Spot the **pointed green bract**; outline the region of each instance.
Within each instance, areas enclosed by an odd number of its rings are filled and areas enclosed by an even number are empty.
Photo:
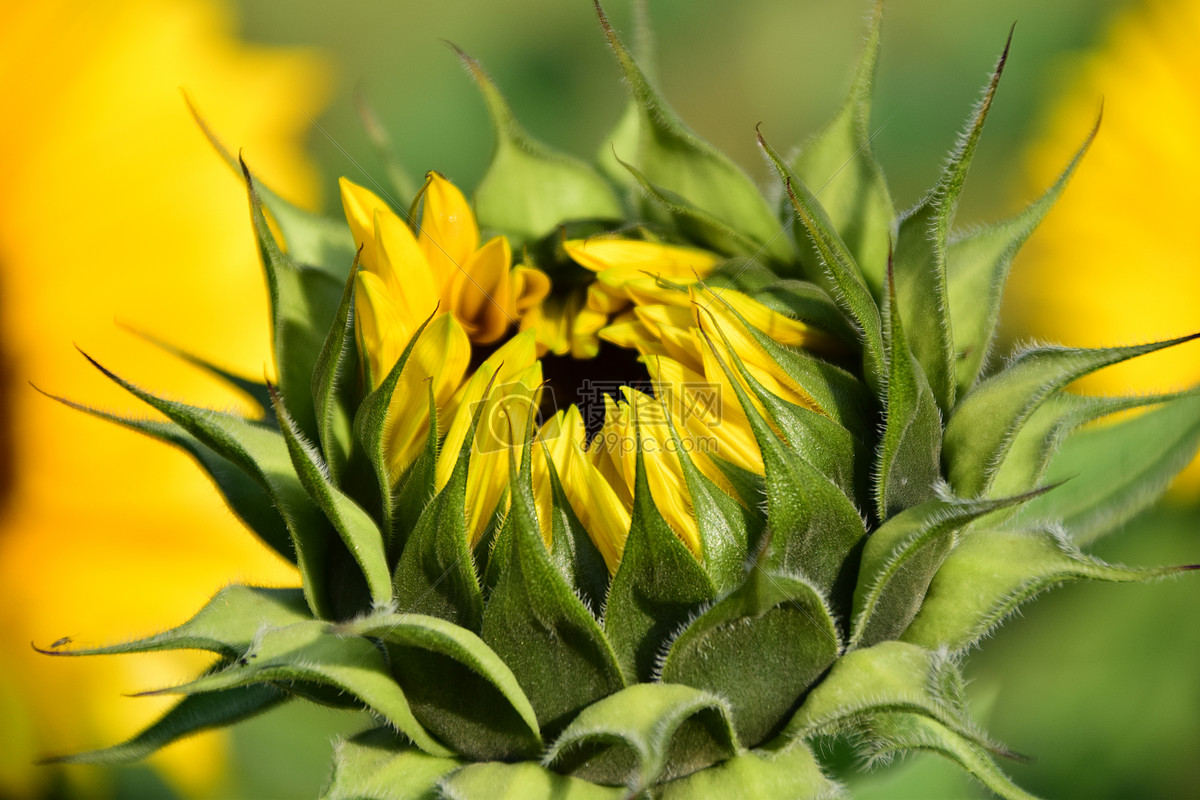
[[[544,451],[552,495],[551,514],[551,539],[550,561],[564,578],[568,585],[579,597],[593,615],[598,616],[603,607],[608,587],[608,572],[602,556],[572,508],[562,485],[556,468],[547,450]],[[544,441],[539,440],[541,446],[545,447]]]
[[[1192,394],[1179,397],[1134,418],[1098,427],[1079,430],[1067,437],[1050,463],[1046,476],[1048,481],[1063,481],[1062,486],[1030,502],[1017,517],[1018,521],[1048,520],[1061,523],[1077,543],[1086,543],[1117,527],[1160,497],[1176,474],[1193,459],[1200,444],[1200,396]]]
[[[331,525],[310,498],[292,467],[287,445],[279,433],[235,416],[159,398],[113,374],[86,355],[89,361],[109,378],[140,399],[164,414],[188,433],[251,476],[270,497],[287,525],[303,580],[306,599],[316,615],[326,618],[333,616],[328,590],[328,577],[321,568],[330,548]]]
[[[783,574],[772,574],[754,566],[744,583],[688,624],[671,645],[662,666],[661,679],[667,683],[679,683],[707,691],[727,699],[739,740],[748,745],[759,745],[775,732],[795,707],[803,693],[833,664],[841,649],[837,626],[820,591],[805,580]]]
[[[988,789],[1005,800],[1037,800],[1034,796],[1020,789],[1002,772],[984,748],[928,717],[914,714],[893,712],[873,715],[863,724],[872,743],[869,751],[873,759],[886,759],[893,754],[920,750],[934,752],[959,764]]]
[[[614,184],[629,194],[637,194],[633,178],[616,157],[617,153],[628,155],[637,153],[640,126],[638,101],[630,95],[617,122],[601,142],[594,159],[600,171]],[[656,75],[656,42],[650,22],[647,0],[632,0],[634,33],[631,51],[634,59],[648,79],[654,79]]]
[[[834,228],[840,232],[868,287],[876,298],[882,299],[890,246],[890,234],[895,212],[883,172],[872,151],[870,123],[872,91],[877,69],[883,17],[883,2],[878,2],[875,7],[871,28],[847,99],[832,122],[788,161],[788,166],[808,186],[813,187]],[[797,237],[802,259],[812,263],[811,269],[817,269],[823,259],[807,237]],[[783,211],[790,217],[792,210],[789,204]]]
[[[373,728],[349,739],[336,742],[334,746],[334,770],[329,784],[321,795],[321,800],[433,800],[436,796],[438,781],[461,766],[460,760],[424,754],[388,728]]]
[[[628,160],[655,185],[684,199],[707,216],[720,222],[757,244],[768,258],[786,262],[791,255],[786,239],[780,235],[780,226],[758,189],[742,170],[725,156],[685,127],[658,94],[609,24],[597,2],[596,6],[603,28],[616,55],[638,108],[639,135],[637,155],[617,152],[617,156]]]
[[[925,373],[939,408],[947,414],[954,405],[957,385],[956,373],[955,340],[951,327],[953,318],[948,305],[947,278],[947,247],[951,227],[968,170],[993,101],[1008,56],[1011,33],[993,73],[983,98],[936,185],[915,209],[905,214],[899,222],[894,261],[894,299],[907,330],[912,353]]]
[[[878,306],[869,289],[853,256],[826,213],[810,190],[791,170],[768,144],[760,133],[757,140],[784,182],[787,195],[796,214],[797,239],[807,238],[816,249],[824,268],[818,275],[808,276],[820,284],[829,286],[832,295],[855,324],[863,345],[863,369],[866,382],[878,395],[884,379],[885,363],[882,323]]]
[[[823,592],[828,592],[849,576],[845,572],[854,563],[850,556],[866,533],[863,521],[847,496],[796,451],[783,444],[760,415],[736,377],[714,348],[713,352],[725,372],[750,423],[764,460],[765,472],[764,484],[767,502],[767,524],[762,565],[773,571],[792,572],[805,575]]]
[[[484,611],[481,636],[512,670],[531,701],[541,727],[549,732],[560,730],[585,707],[625,686],[616,658],[599,625],[552,564],[544,545],[535,513],[530,474],[532,455],[527,443],[519,475],[514,464],[511,487],[512,506],[507,518],[512,536],[503,552],[499,575]]]
[[[967,497],[978,496],[986,492],[1017,431],[1034,411],[1049,397],[1076,379],[1109,365],[1189,341],[1196,336],[1186,336],[1161,342],[1135,346],[1091,349],[1076,349],[1044,346],[1025,350],[1013,358],[1005,370],[980,383],[958,404],[946,425],[943,448],[946,476],[957,494]]]
[[[1018,251],[1057,200],[1098,133],[1100,123],[1098,118],[1096,125],[1058,179],[1041,197],[1016,216],[965,234],[949,241],[946,254],[947,294],[956,361],[957,394],[962,395],[972,388],[984,369],[996,335],[1002,296],[1009,269]]]
[[[382,614],[361,618],[342,627],[339,631],[382,640],[386,644],[393,676],[409,698],[423,725],[457,752],[475,760],[528,758],[539,752],[543,744],[535,711],[508,665],[478,636],[452,622],[420,614]]]
[[[232,513],[265,544],[288,562],[295,564],[297,559],[287,525],[273,505],[271,498],[260,481],[189,433],[176,423],[125,417],[89,407],[60,397],[43,392],[48,397],[76,410],[144,434],[164,443],[178,448],[192,457],[211,479]]]
[[[312,617],[305,605],[303,593],[297,589],[277,589],[232,585],[221,590],[192,618],[180,626],[149,637],[112,645],[88,648],[54,648],[44,651],[54,655],[84,656],[186,649],[206,650],[228,657],[240,656],[250,645],[257,633],[264,627],[283,627],[299,622],[310,621]]]
[[[452,753],[430,736],[415,718],[404,693],[392,678],[380,651],[364,638],[340,636],[325,623],[311,621],[262,630],[243,656],[227,667],[165,692],[191,695],[255,685],[294,681],[311,682],[351,694],[411,739],[416,745],[429,754],[445,756]]]
[[[671,416],[664,407],[662,417],[669,431],[684,477],[698,529],[702,550],[701,559],[717,591],[724,592],[737,585],[745,577],[746,557],[749,547],[749,517],[737,502],[698,469],[678,433]]]
[[[353,390],[357,381],[357,350],[354,339],[354,321],[352,310],[355,291],[355,281],[359,266],[360,251],[356,255],[337,310],[312,374],[312,400],[321,451],[334,483],[339,484],[351,455],[352,448]]]
[[[661,683],[640,683],[628,687],[590,706],[581,712],[550,748],[545,757],[545,763],[555,769],[603,783],[628,786],[632,795],[661,781],[683,776],[733,755],[740,746],[731,724],[727,705],[715,695],[686,686]]]
[[[920,362],[912,353],[898,306],[894,283],[889,272],[889,325],[885,336],[888,347],[888,379],[886,387],[885,428],[877,451],[875,510],[881,521],[932,498],[935,484],[940,478],[940,461],[942,441],[941,417],[935,397]]]
[[[296,473],[305,489],[333,526],[361,571],[374,605],[378,607],[387,605],[392,599],[391,576],[386,556],[383,535],[366,511],[333,485],[328,469],[315,447],[302,437],[278,393],[272,395],[274,407]]]
[[[1018,430],[997,469],[989,491],[990,497],[1009,496],[1028,491],[1044,479],[1048,466],[1066,439],[1084,426],[1124,412],[1138,411],[1191,396],[1200,396],[1200,388],[1189,391],[1157,395],[1118,397],[1088,397],[1065,392],[1055,393],[1039,406]],[[1165,438],[1158,443],[1169,450],[1170,439],[1166,429],[1159,429]],[[1079,476],[1065,473],[1059,479],[1068,482]],[[1187,424],[1184,420],[1183,429],[1173,432],[1185,435]],[[1101,497],[1104,492],[1096,492],[1095,497]],[[1169,469],[1170,459],[1163,469]]]
[[[411,525],[398,525],[396,516],[406,514],[412,518],[412,508],[422,509],[431,496],[436,457],[436,451],[431,458],[424,452],[406,478],[404,486],[413,480],[428,484],[429,494],[414,494],[409,504],[401,504],[393,492],[394,479],[387,450],[387,415],[400,378],[414,348],[433,317],[423,322],[412,335],[397,361],[379,383],[361,402],[353,420],[354,433],[364,452],[374,474],[382,511],[382,522],[389,563],[395,563],[401,551],[402,539]],[[430,434],[436,437],[436,408],[430,394]],[[419,504],[410,503],[418,498]]]
[[[424,448],[393,490],[388,503],[384,505],[384,519],[387,521],[390,508],[390,521],[385,524],[386,529],[389,564],[397,564],[412,531],[416,528],[423,510],[436,495],[436,469],[440,443],[436,403],[431,385],[426,389],[429,411],[429,427]]]
[[[266,685],[254,685],[184,697],[158,720],[143,731],[124,743],[109,748],[47,759],[44,763],[62,763],[108,765],[129,763],[149,756],[172,742],[199,732],[229,725],[270,710],[288,699],[287,693],[277,687]]]
[[[897,711],[927,717],[987,751],[1008,753],[984,737],[969,721],[959,691],[961,680],[956,664],[944,652],[932,651],[908,643],[888,641],[864,649],[852,650],[839,660],[822,682],[815,687],[789,722],[781,737],[785,741],[805,740],[855,731],[862,722],[877,713]]]
[[[480,404],[449,481],[425,507],[409,537],[393,575],[393,595],[400,611],[427,614],[449,620],[473,631],[478,630],[482,619],[483,599],[478,577],[468,543],[465,511],[467,470],[474,441],[474,431],[484,404]]]
[[[257,188],[249,171],[243,163],[243,170],[260,257],[267,279],[272,319],[272,342],[280,390],[289,400],[292,413],[305,434],[315,439],[318,433],[312,395],[313,366],[320,358],[325,346],[326,333],[335,319],[341,302],[346,274],[340,271],[336,274],[297,262],[281,248],[268,224]],[[344,262],[346,269],[353,262],[354,254],[351,250]]]
[[[538,239],[566,221],[580,219],[620,219],[622,215],[620,203],[609,184],[590,165],[552,150],[534,139],[520,126],[499,90],[475,60],[456,48],[458,54],[477,84],[488,108],[496,138],[496,146],[491,163],[475,194],[476,213],[484,226],[510,235],[518,242]]]
[[[1156,578],[1178,572],[1180,568],[1134,569],[1111,565],[1081,552],[1060,535],[1049,530],[985,530],[974,533],[949,555],[934,577],[920,611],[902,637],[906,641],[929,647],[962,651],[979,642],[1020,606],[1045,590],[1066,581],[1089,580],[1129,582]]]
[[[932,578],[953,547],[957,536],[976,520],[993,511],[1027,501],[1029,496],[996,500],[966,501],[935,499],[909,509],[889,519],[870,536],[864,549],[854,598],[850,647],[867,646],[900,636],[916,614]]]
[[[655,671],[660,651],[671,634],[717,593],[712,581],[693,555],[663,519],[652,498],[646,474],[639,435],[632,520],[622,557],[608,595],[603,623],[605,631],[628,683],[650,680]]]

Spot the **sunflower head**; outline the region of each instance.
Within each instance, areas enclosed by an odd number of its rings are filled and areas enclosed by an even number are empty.
[[[1008,753],[969,722],[962,699],[960,657],[1022,603],[1049,585],[1073,579],[1138,580],[1172,571],[1117,568],[1081,552],[1076,541],[1103,532],[1149,501],[1200,442],[1197,396],[1086,398],[1063,391],[1077,377],[1174,342],[1106,349],[1024,348],[1002,364],[991,359],[1002,284],[1015,252],[1062,189],[1073,168],[1018,217],[953,236],[954,211],[1005,60],[1003,56],[936,186],[911,210],[897,214],[870,146],[870,92],[879,40],[878,13],[847,104],[796,156],[781,157],[760,132],[759,143],[778,174],[774,201],[677,119],[600,13],[633,99],[613,139],[621,179],[531,140],[477,64],[468,60],[496,123],[495,159],[471,203],[449,179],[432,172],[412,202],[342,180],[345,226],[288,208],[245,174],[272,299],[278,383],[257,388],[268,415],[259,422],[175,403],[114,378],[171,419],[170,425],[124,421],[192,452],[249,527],[298,567],[300,590],[229,586],[184,626],[148,639],[88,653],[199,646],[217,654],[210,671],[174,691],[184,698],[162,722],[125,746],[72,758],[103,762],[285,702],[312,700],[369,712],[379,726],[340,745],[328,797],[570,797],[823,797],[837,790],[811,749],[823,737],[849,737],[873,757],[919,748],[946,754],[1003,797],[1025,797],[994,763]],[[1118,479],[1090,468],[1115,450],[1138,463]],[[1153,409],[1106,426],[1080,428],[1120,410]]]

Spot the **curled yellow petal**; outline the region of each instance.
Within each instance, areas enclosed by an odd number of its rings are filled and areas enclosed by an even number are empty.
[[[496,342],[503,336],[509,325],[515,323],[510,276],[511,250],[505,237],[495,237],[468,258],[452,279],[449,296],[449,310],[459,319],[474,341],[485,344]]]
[[[518,316],[542,302],[549,295],[551,288],[551,281],[549,275],[538,269],[519,264],[511,272],[513,307]]]

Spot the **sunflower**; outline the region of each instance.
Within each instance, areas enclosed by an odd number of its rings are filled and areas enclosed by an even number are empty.
[[[1071,541],[1105,533],[1148,502],[1200,444],[1200,395],[1083,398],[1064,391],[1078,376],[1185,340],[1092,349],[1034,346],[993,362],[1000,291],[1013,254],[1059,194],[1075,164],[1019,216],[950,237],[963,182],[1007,59],[1007,46],[938,183],[913,210],[897,215],[869,142],[871,89],[880,38],[880,6],[846,106],[796,156],[782,157],[760,132],[758,143],[780,178],[776,202],[674,116],[596,3],[598,18],[633,95],[628,118],[613,134],[628,181],[613,185],[598,168],[551,150],[526,135],[481,69],[467,58],[492,113],[499,145],[472,203],[448,178],[431,172],[411,203],[343,180],[345,223],[298,212],[241,166],[270,295],[276,378],[246,387],[271,410],[262,420],[166,399],[94,363],[107,377],[169,418],[167,425],[91,411],[188,451],[211,477],[235,514],[300,572],[300,588],[228,585],[185,623],[155,636],[104,647],[46,647],[53,656],[80,656],[196,647],[214,658],[192,682],[159,691],[183,696],[161,720],[127,743],[64,759],[100,763],[128,760],[200,727],[228,724],[286,703],[309,701],[370,714],[375,726],[339,744],[327,798],[422,796],[462,798],[825,798],[840,791],[816,756],[821,742],[845,737],[870,760],[927,749],[951,758],[1001,797],[1027,799],[994,762],[1008,753],[967,718],[960,660],[1023,602],[1065,580],[1137,581],[1195,568],[1124,569],[1086,554]],[[1086,423],[1148,405],[1149,413],[1095,429]],[[1135,471],[1114,465],[1115,452],[1140,464]],[[1077,474],[1067,487],[1043,481]]]

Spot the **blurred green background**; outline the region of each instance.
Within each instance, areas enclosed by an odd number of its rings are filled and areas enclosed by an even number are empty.
[[[332,54],[339,70],[332,104],[312,136],[312,152],[330,175],[377,173],[379,168],[353,106],[356,91],[368,100],[391,133],[402,162],[416,174],[435,168],[468,187],[481,176],[491,150],[488,121],[475,89],[446,43],[453,42],[485,65],[529,130],[550,144],[587,156],[602,145],[624,102],[623,87],[588,0],[522,0],[500,4],[465,0],[431,3],[366,0],[347,5],[303,0],[286,4],[240,0],[242,30],[248,39],[275,44],[318,45]],[[1015,22],[1017,32],[1002,92],[976,165],[966,213],[996,213],[1012,203],[1003,191],[1016,146],[1030,130],[1037,112],[1053,98],[1065,58],[1091,44],[1120,3],[1116,0],[1015,0],[964,3],[945,0],[896,0],[888,5],[876,108],[877,148],[901,205],[911,203],[929,185]],[[761,179],[767,173],[753,141],[756,123],[778,147],[800,142],[826,121],[842,100],[864,36],[869,3],[804,0],[750,0],[736,4],[714,0],[648,0],[657,40],[661,88],[688,124]],[[633,35],[628,2],[608,2],[608,13],[618,30]],[[329,181],[328,203],[336,205],[335,185]]]
[[[624,104],[623,87],[587,0],[522,0],[518,2],[367,0],[353,2],[239,0],[241,36],[252,42],[322,48],[337,66],[334,102],[313,124],[309,146],[325,177],[325,207],[337,210],[336,176],[361,180],[383,172],[353,106],[356,92],[368,101],[389,131],[401,161],[414,175],[436,168],[464,187],[475,184],[487,164],[492,138],[482,103],[445,39],[480,60],[507,95],[524,125],[546,142],[587,157],[600,147]],[[1071,586],[1041,600],[972,655],[967,671],[976,713],[996,737],[1037,762],[1006,766],[1019,783],[1040,796],[1066,798],[1200,798],[1194,771],[1200,751],[1200,627],[1195,620],[1200,584],[1194,579],[1143,586]],[[888,7],[875,114],[876,150],[893,184],[897,206],[908,206],[930,185],[1014,24],[1018,23],[1009,68],[971,176],[960,220],[980,220],[1013,212],[1022,203],[1018,156],[1086,50],[1095,43],[1112,15],[1128,4],[1112,0],[1025,0],[985,1],[893,0]],[[658,42],[660,84],[677,111],[700,133],[765,181],[766,171],[753,144],[756,123],[776,146],[789,147],[817,129],[839,105],[862,43],[867,3],[802,0],[649,0]],[[330,746],[301,728],[310,724],[333,733],[360,724],[328,711],[292,709],[240,726],[234,734],[235,770],[224,796],[259,800],[315,796],[328,770]],[[1143,517],[1097,548],[1102,557],[1133,564],[1200,562],[1197,511],[1175,506]],[[917,756],[853,783],[861,798],[969,798],[983,795],[965,778],[932,757]],[[146,769],[121,769],[117,790],[123,797],[154,797],[166,790]],[[632,32],[627,3],[610,0],[608,9],[619,31]]]

